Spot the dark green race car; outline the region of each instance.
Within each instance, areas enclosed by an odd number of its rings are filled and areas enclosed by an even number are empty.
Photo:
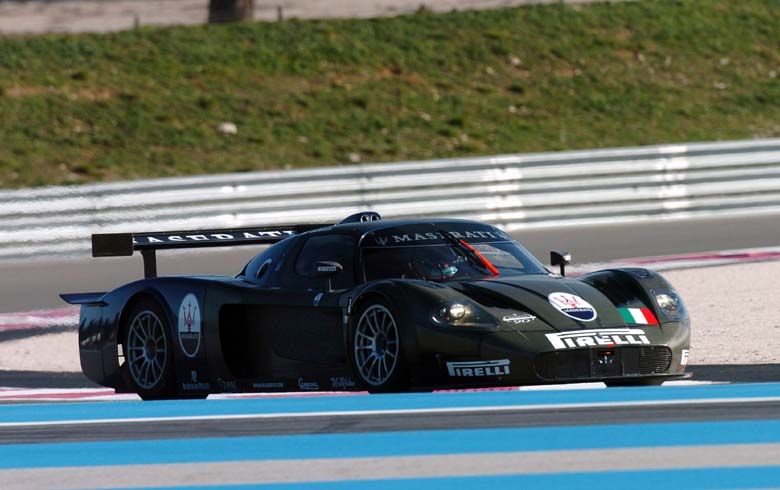
[[[653,271],[635,268],[602,270],[573,279],[554,274],[502,230],[480,222],[447,219],[382,222],[376,213],[359,213],[338,224],[93,236],[93,256],[131,255],[135,249],[144,255],[146,278],[105,293],[64,294],[62,299],[82,306],[78,340],[84,374],[99,384],[141,394],[142,398],[201,397],[213,392],[250,391],[366,390],[374,392],[601,381],[611,385],[657,384],[684,374],[690,341],[690,320],[681,297],[665,279]],[[156,277],[156,249],[267,244],[273,245],[256,256],[235,276]],[[565,253],[552,253],[553,264],[562,268],[570,261]]]

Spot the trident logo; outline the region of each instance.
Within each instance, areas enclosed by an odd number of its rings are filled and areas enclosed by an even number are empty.
[[[574,296],[566,295],[561,295],[556,298],[556,300],[571,308],[576,308],[580,305],[578,298]]]
[[[192,303],[189,303],[186,310],[185,315],[184,322],[187,328],[187,332],[191,332],[192,326],[194,322],[193,309]]]

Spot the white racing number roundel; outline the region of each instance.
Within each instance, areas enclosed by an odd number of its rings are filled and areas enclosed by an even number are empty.
[[[185,296],[180,306],[178,316],[178,334],[180,346],[185,354],[189,357],[193,357],[198,353],[201,334],[201,318],[198,301],[195,295],[191,293]]]
[[[565,315],[576,320],[588,322],[597,319],[597,313],[594,307],[584,299],[576,295],[562,292],[555,292],[548,295],[548,301],[558,310]]]

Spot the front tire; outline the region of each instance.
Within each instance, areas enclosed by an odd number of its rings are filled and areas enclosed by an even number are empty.
[[[398,323],[397,316],[391,306],[384,301],[378,300],[366,304],[359,312],[357,319],[352,329],[350,355],[354,370],[362,384],[372,393],[395,392],[404,390],[408,384],[408,378],[405,360],[402,347],[401,330]]]
[[[135,304],[127,316],[122,331],[122,344],[125,361],[121,367],[122,374],[128,386],[144,400],[171,399],[175,394],[174,354],[169,321],[162,307],[155,301],[145,299]]]

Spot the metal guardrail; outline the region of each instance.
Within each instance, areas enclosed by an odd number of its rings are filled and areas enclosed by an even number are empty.
[[[94,232],[174,230],[306,222],[332,222],[357,211],[376,210],[386,218],[441,216],[470,218],[491,222],[510,231],[533,227],[706,215],[712,213],[745,213],[780,212],[780,139],[510,155],[383,164],[370,164],[286,171],[273,171],[150,180],[69,187],[52,187],[0,192],[0,260],[52,254],[83,254],[89,251],[89,235]]]
[[[106,32],[133,29],[143,25],[185,25],[204,24],[208,21],[209,0],[36,0],[0,0],[0,35],[54,32]],[[358,18],[390,16],[413,13],[422,8],[437,12],[448,12],[455,10],[485,9],[544,3],[565,3],[578,4],[594,2],[601,0],[381,0],[377,1],[353,0],[254,0],[252,19],[267,21],[291,19]]]

